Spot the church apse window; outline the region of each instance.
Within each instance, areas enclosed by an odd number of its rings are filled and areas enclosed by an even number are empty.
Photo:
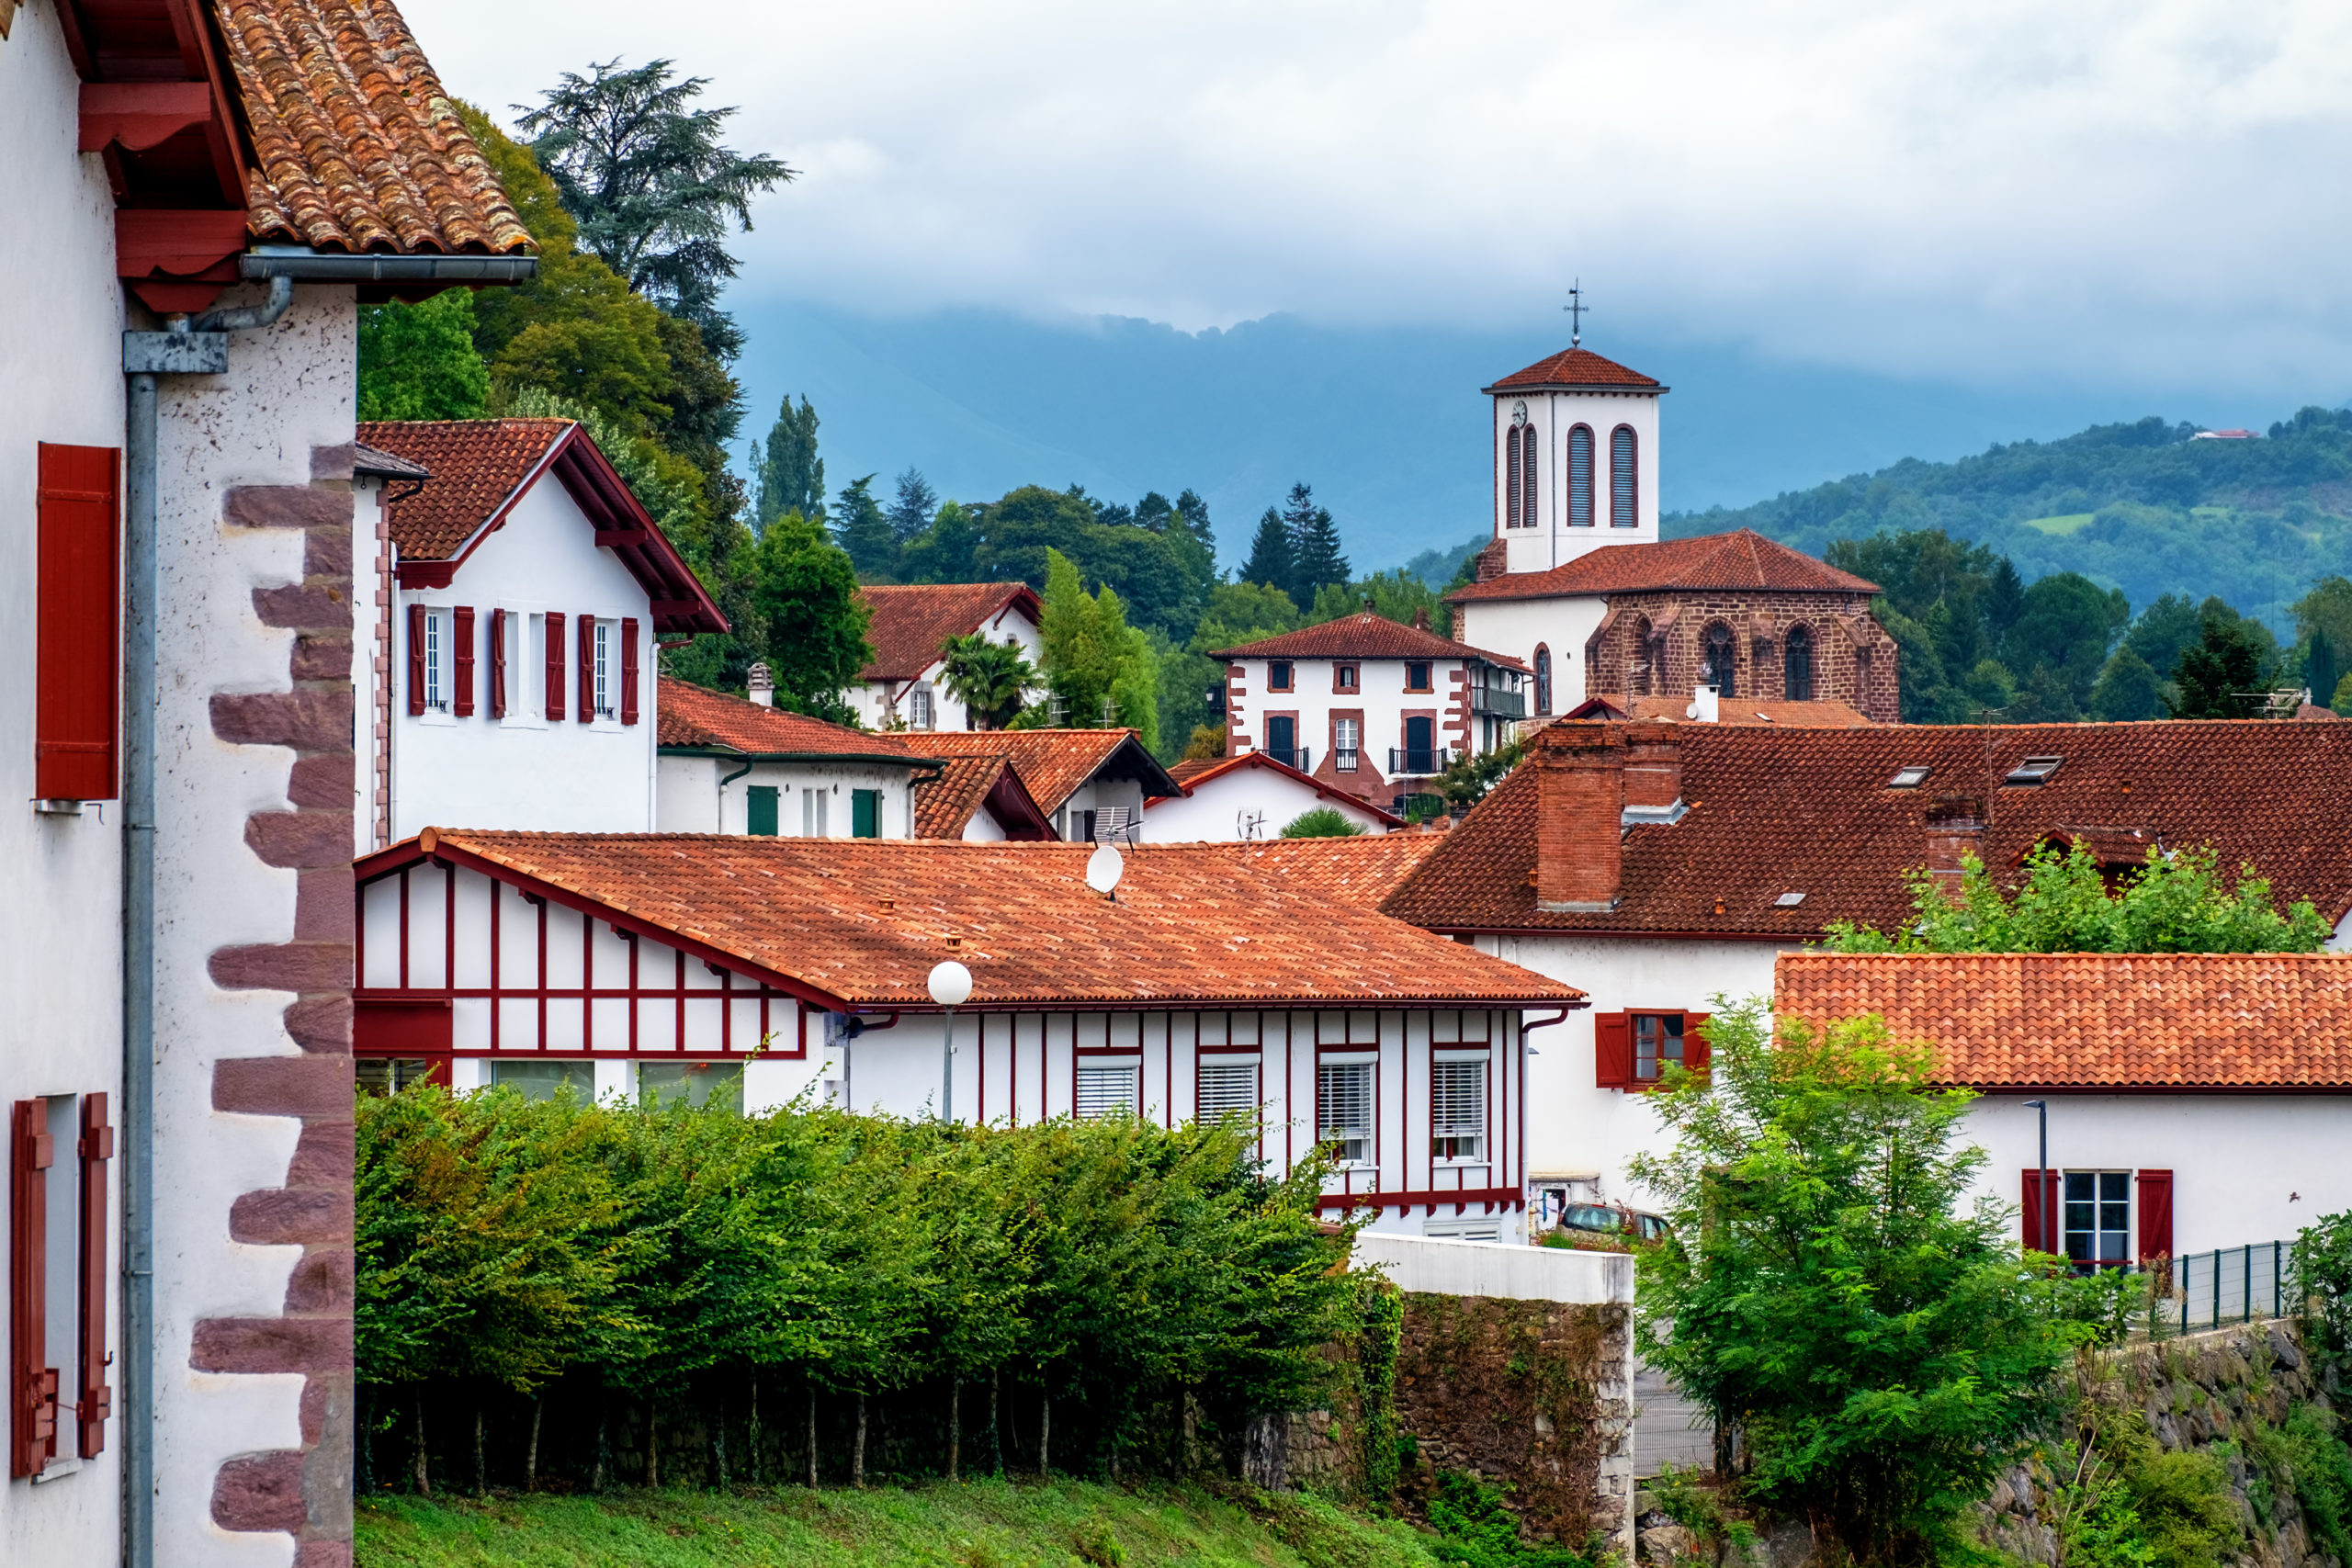
[[[1637,437],[1631,426],[1621,424],[1612,431],[1611,456],[1611,519],[1612,527],[1630,528],[1638,526],[1637,494]]]
[[[1507,477],[1505,515],[1506,528],[1520,527],[1522,491],[1522,450],[1518,429],[1512,429],[1505,437]]]
[[[1552,657],[1548,646],[1539,645],[1533,654],[1535,711],[1540,716],[1552,714],[1553,678]]]
[[[1636,620],[1632,631],[1632,647],[1629,663],[1630,687],[1634,695],[1648,695],[1656,693],[1656,647],[1652,624],[1645,616]]]
[[[1569,431],[1567,444],[1567,520],[1570,526],[1590,527],[1594,521],[1594,434],[1589,426],[1579,423]]]
[[[1716,622],[1707,626],[1703,639],[1703,656],[1700,672],[1702,682],[1717,687],[1720,698],[1727,700],[1736,697],[1736,641],[1731,628],[1724,623]]]
[[[1523,457],[1521,467],[1522,481],[1521,527],[1534,528],[1539,525],[1540,488],[1538,481],[1539,461],[1539,444],[1536,431],[1532,424],[1521,428]]]
[[[1783,652],[1785,697],[1792,701],[1811,701],[1814,697],[1814,645],[1810,628],[1801,623],[1791,626],[1784,640]]]

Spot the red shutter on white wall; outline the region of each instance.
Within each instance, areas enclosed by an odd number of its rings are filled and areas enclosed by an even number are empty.
[[[89,800],[116,798],[120,655],[119,645],[119,462],[116,449],[40,444],[37,454],[36,796],[42,798]]]
[[[1685,1067],[1695,1074],[1706,1074],[1711,1068],[1711,1046],[1704,1035],[1703,1027],[1711,1015],[1704,1013],[1685,1013],[1683,1029]]]
[[[578,646],[578,722],[593,723],[595,718],[594,657],[594,619],[593,615],[582,615],[577,617]]]
[[[2056,1189],[2055,1171],[2048,1173],[2049,1197],[2045,1197],[2044,1173],[2029,1168],[2023,1172],[2022,1215],[2022,1240],[2025,1250],[2054,1253],[2058,1249],[2053,1239],[2043,1236],[2045,1220],[2054,1217]]]
[[[412,716],[423,715],[426,705],[425,657],[425,609],[422,604],[413,604],[407,609],[407,654],[408,689],[407,710]]]
[[[625,618],[621,623],[621,677],[620,718],[623,725],[634,725],[639,721],[639,622],[634,618]]]
[[[39,1473],[54,1455],[59,1372],[46,1365],[46,1171],[53,1157],[44,1100],[17,1100],[12,1109],[10,1134],[10,1415],[9,1474],[16,1479]]]
[[[548,613],[545,617],[545,717],[549,721],[560,721],[566,716],[565,642],[566,616],[558,613]]]
[[[2138,1228],[2139,1259],[2144,1266],[2173,1256],[2173,1171],[2169,1169],[2143,1169],[2138,1172]]]
[[[1626,1088],[1631,1086],[1633,1077],[1633,1044],[1631,1014],[1623,1012],[1595,1015],[1596,1061],[1596,1085],[1604,1088]]]
[[[103,1451],[106,1422],[111,1408],[111,1390],[107,1378],[110,1357],[107,1348],[108,1260],[109,1214],[108,1165],[114,1151],[114,1134],[107,1118],[108,1096],[99,1093],[84,1096],[81,1106],[80,1166],[81,1277],[79,1281],[80,1362],[77,1399],[79,1455],[93,1459]]]
[[[453,711],[457,716],[470,716],[475,709],[475,612],[471,606],[457,606],[453,613],[453,626],[455,691]]]
[[[505,645],[507,613],[502,609],[492,609],[490,622],[490,669],[489,710],[492,717],[503,718],[506,713],[507,660]]]

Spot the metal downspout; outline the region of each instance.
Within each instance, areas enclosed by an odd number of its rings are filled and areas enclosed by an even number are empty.
[[[717,787],[717,805],[718,818],[714,827],[714,832],[724,833],[724,791],[729,783],[746,774],[752,770],[752,760],[747,759],[732,772],[718,778]]]
[[[159,374],[223,374],[227,368],[227,332],[270,326],[291,305],[292,279],[273,277],[265,303],[171,320],[169,332],[125,332],[126,420],[124,552],[123,1001],[124,1061],[122,1131],[123,1273],[120,1364],[124,1500],[123,1554],[126,1568],[152,1568],[155,1561],[154,1181],[156,748],[159,491]]]

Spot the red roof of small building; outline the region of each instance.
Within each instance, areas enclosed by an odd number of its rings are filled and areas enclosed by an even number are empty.
[[[1445,597],[1453,603],[1674,590],[1713,590],[1866,594],[1880,592],[1879,586],[1770,539],[1749,528],[1722,534],[1649,543],[1611,545],[1595,548],[1566,564],[1543,571],[1509,573],[1460,588]]]
[[[343,252],[525,254],[535,244],[400,13],[388,0],[212,0],[252,138],[248,230],[253,239]]]
[[[1367,815],[1387,830],[1405,827],[1405,820],[1357,795],[1338,789],[1261,751],[1251,751],[1220,759],[1180,762],[1170,773],[1182,786],[1181,796],[1188,796],[1220,779],[1252,770],[1274,772],[1314,791],[1317,795]],[[1153,796],[1146,801],[1146,811],[1164,801],[1181,797],[1177,794]]]
[[[920,743],[927,751],[942,756],[1000,756],[1011,761],[1037,804],[1049,813],[1059,809],[1080,786],[1108,768],[1141,782],[1146,798],[1177,792],[1172,778],[1142,746],[1134,729],[1039,728],[1012,731],[926,732]]]
[[[913,772],[936,765],[891,736],[870,733],[750,701],[665,676],[659,679],[659,747],[666,750],[726,750],[756,757],[821,757],[871,761],[902,765]]]
[[[1816,1023],[1878,1013],[1899,1042],[1923,1041],[1936,1052],[1939,1081],[1992,1090],[2352,1089],[2352,954],[1783,954],[1777,959],[1775,1011]]]
[[[859,681],[914,680],[940,660],[945,640],[975,632],[1012,604],[1035,624],[1043,614],[1036,593],[1024,583],[1016,581],[926,585],[861,586],[858,596],[872,613],[866,637],[875,657],[859,673]]]
[[[476,421],[364,422],[356,426],[358,442],[424,468],[430,476],[419,484],[388,489],[387,526],[399,555],[401,586],[447,586],[468,555],[503,525],[512,509],[543,475],[552,473],[597,532],[649,593],[655,630],[670,634],[725,631],[728,623],[698,579],[582,426],[563,419],[495,419]]]
[[[1667,391],[1657,380],[1580,347],[1571,347],[1510,375],[1484,389],[1489,393],[1519,390],[1593,389],[1629,391]]]
[[[944,759],[935,776],[918,782],[913,792],[914,839],[960,840],[976,816],[986,808],[1011,839],[1052,840],[1056,838],[1048,814],[1037,805],[1009,759],[997,755],[970,755]]]
[[[2165,849],[2211,845],[2227,870],[2251,862],[2281,904],[2308,898],[2332,921],[2352,908],[2351,726],[2246,720],[1991,727],[1905,726],[1804,730],[1774,726],[1553,724],[1532,739],[1531,762],[1548,750],[1646,729],[1675,747],[1686,814],[1673,824],[1638,823],[1623,830],[1620,903],[1609,912],[1540,911],[1533,885],[1538,795],[1536,767],[1523,763],[1474,809],[1387,905],[1390,913],[1436,930],[1607,931],[1809,941],[1832,921],[1853,920],[1885,931],[1909,922],[1912,906],[1903,873],[1926,864],[1927,812],[1948,800],[1971,800],[1984,810],[1981,859],[1997,873],[2010,875],[2027,852],[2052,838],[2081,836],[2097,847],[2128,840]],[[2029,757],[2064,759],[2044,784],[2001,783]],[[1917,788],[1890,787],[1899,769],[1930,769]],[[1777,903],[1787,893],[1805,895],[1792,908]]]
[[[926,978],[935,964],[953,956],[972,971],[971,1007],[1577,1005],[1582,992],[1387,918],[1340,890],[1379,860],[1331,844],[1145,847],[1128,852],[1115,900],[1091,892],[1083,877],[1092,846],[664,834],[599,835],[427,829],[416,839],[359,862],[361,881],[430,857],[521,882],[570,907],[591,907],[627,929],[676,935],[767,974],[851,1004],[932,1010]]]
[[[1793,728],[1851,728],[1870,725],[1872,721],[1847,704],[1829,700],[1805,701],[1735,699],[1719,701],[1717,724],[1777,724]],[[1684,696],[1628,696],[1618,694],[1595,694],[1560,717],[1566,720],[1638,719],[1668,722],[1697,722],[1689,716],[1694,699]],[[1542,728],[1544,721],[1532,721],[1534,728]]]
[[[1422,628],[1399,623],[1368,610],[1210,654],[1215,659],[1311,659],[1474,660],[1524,671],[1527,667],[1513,656],[1479,650]]]

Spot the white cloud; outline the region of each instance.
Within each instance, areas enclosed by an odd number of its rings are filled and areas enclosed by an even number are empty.
[[[1866,0],[1663,0],[1563,4],[1072,4],[1063,0],[759,6],[721,0],[650,7],[598,0],[409,0],[404,9],[452,90],[495,107],[524,99],[590,58],[671,56],[741,109],[735,141],[783,154],[806,176],[761,206],[740,290],[899,313],[950,305],[1127,313],[1198,328],[1285,309],[1336,321],[1532,323],[1555,333],[1564,288],[1580,274],[1600,309],[1590,333],[1747,343],[1773,355],[1939,378],[2337,390],[2352,335],[2344,257],[2352,241],[2338,171],[2352,150],[2352,9],[2329,4],[2006,0],[1895,6]]]

